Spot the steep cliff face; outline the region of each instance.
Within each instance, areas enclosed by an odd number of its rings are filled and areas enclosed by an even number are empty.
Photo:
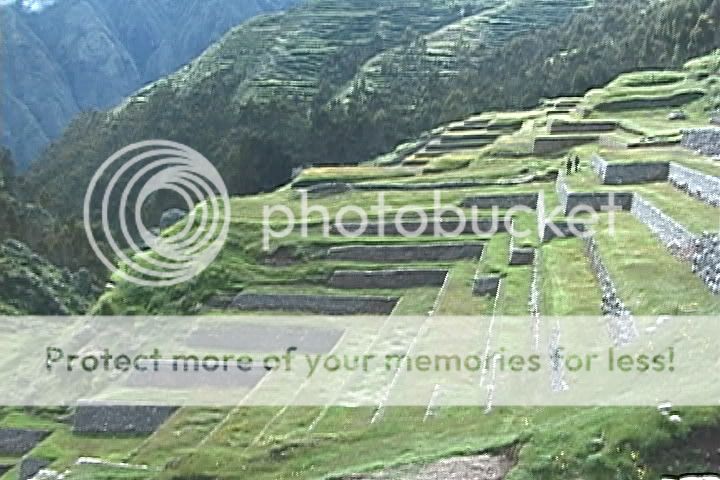
[[[151,1],[137,0],[63,0],[45,5],[27,2],[2,6],[0,10],[2,99],[2,134],[0,141],[11,149],[21,169],[26,168],[45,146],[59,135],[72,118],[80,111],[107,108],[142,85],[169,73],[199,54],[231,27],[255,15],[288,7],[297,0],[155,0]]]

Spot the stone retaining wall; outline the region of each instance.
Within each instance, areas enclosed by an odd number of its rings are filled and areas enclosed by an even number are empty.
[[[695,243],[692,258],[692,268],[694,273],[699,276],[712,292],[714,294],[720,294],[720,235],[707,233],[698,238]]]
[[[481,257],[484,247],[483,243],[450,243],[448,244],[406,245],[364,245],[331,247],[328,251],[327,258],[334,260],[381,262],[431,261],[452,261],[466,259],[476,259]]]
[[[636,218],[648,227],[670,252],[677,256],[687,256],[687,252],[695,243],[697,237],[688,231],[687,229],[636,193],[631,212]]]
[[[574,147],[598,141],[600,137],[598,136],[583,135],[569,136],[561,136],[539,136],[535,138],[533,146],[533,153],[537,154],[554,153]]]
[[[555,188],[559,203],[563,207],[563,211],[567,211],[566,206],[568,202],[570,191],[568,186],[564,174],[560,173],[557,178]]]
[[[716,125],[720,125],[720,112],[714,112],[711,116],[711,120],[710,118],[711,123]]]
[[[535,249],[531,248],[511,248],[510,251],[509,265],[513,266],[528,265],[532,265],[534,261],[535,255]]]
[[[496,297],[499,289],[500,281],[500,277],[495,276],[489,277],[479,277],[479,276],[474,279],[473,290],[473,295],[478,296],[487,296]]]
[[[538,201],[538,193],[529,193],[527,194],[503,195],[484,195],[469,197],[463,200],[460,205],[463,208],[468,208],[475,207],[479,209],[490,209],[494,208],[503,209],[509,209],[519,207],[527,207],[536,210]]]
[[[596,240],[593,236],[589,236],[584,239],[585,249],[585,253],[589,260],[591,269],[599,283],[602,291],[601,308],[602,313],[610,319],[609,326],[611,336],[615,345],[620,346],[626,345],[632,341],[637,335],[632,314],[621,299],[617,291],[615,283],[605,265]]]
[[[18,480],[26,480],[31,479],[37,475],[40,471],[52,463],[50,460],[37,458],[24,458],[20,464]]]
[[[73,432],[77,433],[96,434],[149,434],[155,432],[175,411],[177,407],[139,405],[138,406],[83,404],[76,407],[73,419]]]
[[[617,127],[618,123],[614,121],[570,121],[558,119],[554,119],[549,124],[549,131],[554,134],[559,133],[572,133],[595,132],[613,132]]]
[[[704,97],[704,92],[698,91],[690,91],[667,96],[649,97],[639,97],[617,100],[613,100],[601,103],[595,106],[595,110],[600,111],[613,111],[632,110],[656,108],[667,107],[679,107],[698,99]]]
[[[581,207],[586,209],[588,208],[597,212],[601,212],[613,206],[622,210],[628,211],[632,209],[633,194],[628,192],[606,192],[608,193],[596,192],[580,193],[571,192],[563,175],[559,175],[556,182],[556,192],[560,203],[563,207],[564,214],[567,215]]]
[[[391,222],[381,224],[375,223],[370,223],[364,226],[360,224],[352,223],[331,226],[331,234],[341,234],[340,227],[349,234],[361,233],[362,236],[404,236],[408,235],[445,237],[457,234],[472,234],[479,235],[484,234],[507,233],[509,226],[499,219],[494,220],[486,219],[479,219],[475,222],[469,220],[463,223],[458,221],[449,220],[429,219],[425,226],[420,222],[405,222],[398,224]]]
[[[354,297],[332,296],[292,294],[262,294],[240,293],[233,300],[229,308],[245,311],[281,311],[310,313],[322,315],[387,315],[391,313],[399,299],[395,297],[368,297],[362,296]]]
[[[666,181],[668,178],[670,166],[668,162],[642,162],[621,164],[615,163],[609,163],[597,154],[594,154],[591,161],[592,166],[604,185],[622,185]]]
[[[579,222],[556,221],[551,223],[549,222],[545,224],[542,239],[543,242],[549,242],[558,238],[565,238],[580,237],[584,235],[586,231],[586,224]],[[554,229],[551,225],[555,225]]]
[[[687,129],[682,131],[683,135],[681,145],[688,148],[705,155],[720,155],[720,128],[716,127],[706,127],[708,128]]]
[[[402,269],[400,270],[358,271],[335,271],[329,281],[329,285],[334,288],[349,289],[383,289],[412,288],[430,286],[442,286],[447,274],[447,270],[435,269],[428,269],[424,270],[416,269]]]
[[[574,210],[582,208],[590,209],[596,212],[603,212],[610,208],[619,209],[625,211],[630,211],[632,207],[634,194],[627,192],[610,192],[606,193],[598,192],[592,192],[588,193],[570,193],[565,204],[565,213],[568,214]]]
[[[672,185],[694,197],[714,206],[720,206],[720,178],[704,174],[700,172],[680,165],[675,163],[670,163],[669,180]]]
[[[541,249],[538,249],[534,256],[528,307],[532,322],[531,329],[532,329],[533,347],[536,352],[539,348],[540,329],[541,313],[541,295],[542,275],[541,271],[542,265],[542,254]]]
[[[23,455],[31,450],[45,438],[50,434],[46,431],[9,428],[4,428],[0,430],[0,456],[6,455],[9,456],[19,456]]]

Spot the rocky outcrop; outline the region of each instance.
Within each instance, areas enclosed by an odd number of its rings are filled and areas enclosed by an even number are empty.
[[[187,212],[184,210],[176,208],[172,208],[163,212],[161,216],[159,226],[162,231],[180,222],[187,216]]]
[[[720,155],[720,128],[714,127],[709,127],[707,128],[688,129],[683,130],[682,145],[685,147],[705,155],[713,156],[716,155]]]
[[[113,405],[88,403],[77,406],[73,417],[73,432],[88,434],[134,434],[139,435],[152,433],[164,423],[175,411],[177,407],[134,405]]]
[[[333,296],[290,294],[263,294],[241,293],[234,298],[229,308],[244,311],[277,311],[309,313],[323,315],[387,315],[392,312],[399,299],[395,297],[345,296]]]
[[[74,116],[83,111],[109,107],[144,84],[170,73],[199,54],[226,31],[244,20],[261,12],[276,10],[293,4],[295,0],[254,0],[241,2],[225,0],[183,0],[181,6],[171,0],[117,2],[113,0],[63,0],[39,12],[29,12],[20,4],[0,7],[0,29],[3,33],[2,57],[2,102],[3,134],[0,140],[12,150],[21,168],[28,166],[48,143],[59,135]]]
[[[406,245],[363,245],[331,247],[326,256],[332,260],[364,261],[373,262],[437,261],[451,261],[465,259],[476,259],[481,257],[484,247],[484,243],[450,243],[446,244]]]
[[[671,184],[680,190],[685,192],[689,195],[713,206],[720,207],[720,178],[704,174],[696,170],[691,169],[675,163],[671,163],[669,173],[669,180]]]

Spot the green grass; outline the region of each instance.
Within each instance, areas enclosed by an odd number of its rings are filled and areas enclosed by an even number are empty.
[[[13,410],[0,412],[0,424],[48,428],[55,432],[32,454],[52,458],[59,469],[71,466],[77,456],[97,456],[108,460],[144,464],[163,471],[147,475],[159,479],[199,478],[319,479],[478,452],[515,449],[519,461],[506,480],[605,479],[649,480],[676,468],[703,465],[703,456],[689,440],[694,427],[718,428],[720,409],[682,409],[683,424],[673,425],[651,408],[497,408],[487,416],[481,407],[442,407],[432,419],[423,423],[424,407],[388,408],[382,420],[370,426],[375,407],[334,407],[184,408],[151,436],[110,438],[74,435],[55,416]],[[315,224],[306,239],[298,231],[272,244],[295,250],[300,261],[279,267],[267,263],[261,247],[264,206],[286,204],[298,218],[301,212],[299,193],[285,187],[272,193],[232,199],[233,216],[229,240],[219,259],[192,284],[166,289],[143,289],[121,282],[103,298],[97,310],[106,313],[185,313],[217,292],[290,292],[402,296],[395,316],[416,315],[423,319],[437,302],[437,316],[465,316],[462,322],[436,326],[417,345],[442,344],[443,335],[474,349],[482,348],[486,326],[479,318],[493,313],[493,298],[472,296],[474,275],[502,275],[503,285],[497,306],[498,321],[491,346],[506,342],[513,347],[526,348],[530,339],[527,313],[532,267],[508,267],[509,237],[506,233],[483,239],[488,244],[481,261],[421,262],[397,265],[325,261],[318,253],[329,246],[362,243],[414,244],[438,239],[323,238]],[[442,190],[442,205],[456,205],[467,196],[544,191],[547,212],[558,206],[552,181],[506,186],[499,184],[562,168],[563,156],[530,156],[530,140],[546,127],[548,106],[528,112],[488,112],[477,117],[508,128],[493,146],[434,159],[426,169],[378,166],[385,161],[395,161],[409,144],[371,164],[353,167],[307,169],[299,181],[345,181],[351,183],[436,183],[467,180],[488,181],[492,186]],[[720,299],[711,295],[686,264],[672,257],[644,226],[627,213],[618,214],[615,235],[608,234],[606,216],[596,231],[601,252],[623,299],[636,315],[678,314],[685,315],[716,314],[720,309]],[[568,180],[575,191],[636,191],[695,232],[716,227],[715,210],[662,183],[608,188],[599,184],[589,166],[589,155],[598,150],[611,162],[674,161],[710,174],[720,174],[713,162],[679,148],[604,150],[593,144],[575,148],[583,160],[583,171]],[[581,239],[556,240],[540,246],[536,234],[519,244],[541,248],[542,316],[599,315],[601,292],[585,257]],[[639,98],[670,98],[678,93],[709,87],[708,80],[698,80],[699,71],[717,67],[715,57],[692,62],[679,72],[644,72],[625,75],[603,89],[591,92],[581,101],[588,107]],[[326,279],[336,269],[377,269],[399,266],[442,267],[451,272],[441,296],[438,288],[346,291],[326,287]],[[675,136],[680,128],[706,124],[707,97],[683,106],[689,120],[675,123],[665,120],[672,107],[592,113],[589,118],[609,118],[648,136]],[[293,69],[316,67],[314,54],[339,48],[332,41],[305,42],[288,54],[288,70],[250,88],[274,93],[287,90]],[[311,205],[326,207],[333,218],[342,208],[357,205],[368,208],[377,203],[378,193],[357,190],[310,200]],[[408,204],[432,211],[434,191],[386,191],[385,202],[391,213]],[[387,334],[378,340],[378,349],[407,347],[416,330],[405,330],[390,317]],[[144,478],[136,472],[101,467],[74,468],[71,478]],[[387,384],[372,378],[363,382],[361,392],[376,400]],[[321,8],[305,20],[314,26],[340,11]],[[535,228],[535,214],[517,215],[517,228]],[[372,18],[376,11],[355,6],[342,14]],[[435,52],[447,48],[445,32],[431,38]],[[314,88],[313,80],[291,84],[298,91]],[[618,131],[616,137],[636,141],[641,135]],[[271,225],[281,227],[285,220],[277,215]],[[222,46],[242,51],[240,43]],[[462,27],[478,27],[469,18]],[[309,221],[320,221],[317,211]],[[283,35],[275,29],[266,35]],[[412,379],[399,376],[404,385]],[[443,10],[436,1],[431,8]]]
[[[606,265],[617,285],[620,296],[631,311],[637,315],[656,315],[660,314],[681,315],[703,315],[717,313],[720,309],[720,298],[712,295],[702,281],[691,272],[690,265],[671,256],[647,228],[628,213],[617,213],[614,234],[609,231],[606,217],[598,226],[596,236]]]
[[[600,311],[601,292],[597,281],[590,269],[588,260],[584,252],[584,246],[581,239],[565,239],[553,241],[543,246],[542,251],[541,277],[542,281],[541,288],[542,295],[541,302],[541,314],[549,316],[588,315],[598,315]]]

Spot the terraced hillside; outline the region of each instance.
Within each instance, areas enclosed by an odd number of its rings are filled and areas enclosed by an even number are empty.
[[[393,119],[416,102],[392,96],[397,109],[378,106],[388,101],[384,95],[369,95],[367,91],[353,106],[337,102],[354,83],[372,86],[361,72],[365,63],[385,52],[395,52],[387,59],[405,58],[392,68],[399,68],[392,88],[405,91],[408,80],[439,100],[445,88],[432,79],[451,66],[438,67],[432,58],[451,43],[465,44],[456,37],[459,27],[494,40],[483,49],[475,42],[465,46],[475,52],[464,56],[479,57],[527,30],[530,20],[539,25],[556,25],[588,1],[541,2],[520,0],[422,1],[387,1],[311,0],[284,13],[259,17],[237,27],[193,62],[181,70],[136,92],[109,112],[81,114],[65,132],[62,139],[50,146],[27,176],[28,195],[55,213],[74,216],[80,211],[74,189],[56,183],[62,172],[73,171],[72,182],[83,183],[90,178],[101,158],[106,158],[123,143],[132,143],[146,137],[173,138],[204,151],[225,176],[232,191],[239,194],[270,190],[290,179],[292,168],[313,163],[354,163],[383,150],[412,131],[413,135],[430,125],[437,115],[423,115],[423,120],[407,117],[401,125]],[[464,48],[453,54],[443,53],[442,64],[453,63]],[[395,128],[383,131],[378,122],[390,122]],[[425,44],[424,35],[429,43],[418,57],[416,49]],[[375,128],[362,128],[363,122]],[[476,21],[479,25],[461,26]],[[446,75],[436,79],[446,81]]]
[[[442,332],[462,332],[461,342],[493,348],[521,330],[528,345],[545,317],[576,315],[605,316],[617,328],[595,332],[599,342],[622,343],[630,325],[642,339],[659,327],[632,323],[642,315],[716,315],[720,309],[713,242],[702,241],[702,234],[719,234],[720,178],[718,130],[709,123],[720,86],[720,52],[688,63],[682,70],[631,73],[583,97],[550,99],[528,112],[486,112],[445,126],[382,157],[354,167],[307,168],[288,186],[263,195],[234,198],[231,237],[217,262],[191,285],[147,290],[117,280],[95,309],[101,313],[287,313],[380,312],[386,320],[375,337],[376,347],[406,352],[443,339]],[[669,417],[652,408],[547,408],[493,407],[493,393],[502,394],[503,384],[486,365],[481,381],[491,384],[446,392],[440,383],[426,392],[426,407],[388,407],[406,378],[398,373],[371,379],[358,390],[373,407],[278,407],[192,408],[153,413],[159,427],[129,435],[124,426],[83,434],[87,411],[75,416],[75,431],[66,422],[66,411],[4,409],[0,413],[0,436],[11,428],[27,430],[34,441],[20,452],[0,452],[9,469],[1,480],[13,479],[24,460],[35,459],[59,471],[70,470],[65,478],[191,478],[416,479],[461,472],[464,478],[523,480],[570,478],[659,479],[661,474],[718,469],[715,443],[720,417],[718,408],[680,408]],[[403,205],[419,206],[432,217],[438,191],[444,204],[487,214],[494,205],[503,213],[521,204],[526,209],[513,214],[514,226],[537,232],[519,241],[505,228],[494,234],[466,231],[452,238],[380,236],[372,228],[357,239],[323,233],[315,216],[305,237],[297,229],[263,251],[263,206],[283,203],[299,216],[301,192],[334,215],[348,205],[371,206],[380,192],[393,214]],[[599,227],[593,237],[582,238],[565,214],[577,204],[598,214]],[[443,407],[443,395],[483,395],[483,407]],[[438,317],[497,319],[496,323],[437,325]],[[606,230],[611,192],[621,211],[615,214],[615,235]],[[407,326],[399,320],[409,314],[425,320]],[[115,419],[112,407],[95,418]],[[248,389],[247,396],[263,395],[263,388]],[[563,226],[558,233],[549,227],[550,219]],[[98,457],[104,461],[78,461],[78,457]],[[344,406],[360,400],[340,397]],[[453,222],[453,215],[443,217],[445,226]],[[145,413],[123,411],[128,418]]]
[[[491,5],[477,13],[464,12],[463,18],[423,37],[415,51],[418,57],[408,66],[407,53],[402,47],[384,52],[370,59],[341,93],[340,99],[349,94],[382,94],[388,85],[416,77],[438,75],[441,79],[456,76],[461,65],[463,69],[483,61],[491,50],[505,45],[513,39],[528,32],[560,25],[574,13],[591,5],[591,0],[565,0],[533,1],[514,0]],[[357,88],[362,86],[365,92],[358,92]]]

